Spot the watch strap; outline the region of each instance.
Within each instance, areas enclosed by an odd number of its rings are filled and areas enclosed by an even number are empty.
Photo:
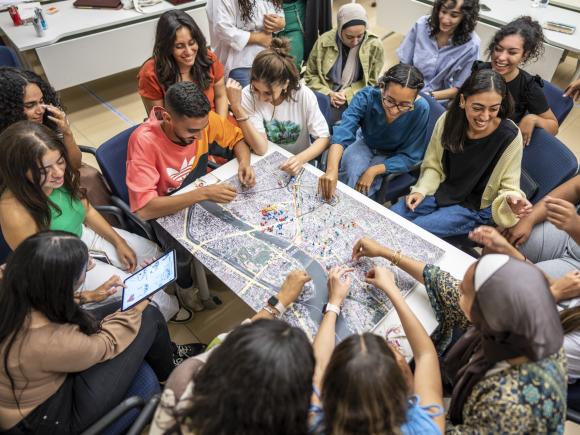
[[[286,311],[286,307],[280,302],[276,296],[271,296],[268,300],[268,304],[277,310],[280,316],[284,314]]]
[[[330,311],[336,313],[338,317],[339,316],[341,312],[341,308],[338,306],[331,303],[326,303],[323,308],[323,313],[325,314]]]

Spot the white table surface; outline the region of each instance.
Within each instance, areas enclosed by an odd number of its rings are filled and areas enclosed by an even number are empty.
[[[7,11],[0,13],[0,28],[20,52],[53,44],[65,38],[131,23],[156,17],[171,9],[189,9],[206,5],[206,0],[197,0],[176,6],[166,1],[150,7],[142,8],[146,13],[140,13],[133,9],[87,9],[75,8],[73,4],[75,0],[67,0],[43,5],[48,26],[44,36],[37,37],[33,25],[29,24],[15,27]],[[56,7],[59,11],[52,15],[47,15],[46,10],[50,7]]]
[[[550,0],[550,3],[553,5],[565,8],[571,9],[576,11],[580,11],[580,0]]]
[[[417,226],[365,196],[343,184],[339,183],[338,190],[352,197],[376,211],[442,249],[446,252],[437,264],[444,270],[449,272],[454,276],[461,279],[469,265],[475,261],[475,259],[439,238]],[[429,334],[433,332],[437,325],[433,311],[429,302],[427,294],[423,285],[418,284],[411,293],[407,296],[406,300]],[[238,162],[234,159],[176,193],[181,194],[194,189],[201,184],[208,185],[228,179],[237,174]],[[392,310],[375,328],[374,332],[383,336],[387,330],[401,325],[396,311]],[[277,151],[288,156],[293,155],[271,142],[267,154]],[[323,172],[310,165],[306,165],[307,170],[319,176]],[[408,358],[410,350],[407,343],[403,342],[403,350]],[[253,164],[263,158],[252,154],[251,160]]]
[[[479,19],[482,21],[487,21],[492,24],[504,25],[523,15],[528,15],[537,20],[543,25],[547,21],[553,21],[576,26],[576,31],[573,35],[569,35],[544,29],[544,34],[547,42],[553,45],[576,53],[580,52],[580,13],[552,5],[545,8],[532,8],[530,0],[480,0],[480,5],[485,4],[492,10],[484,12],[480,7]],[[426,3],[433,4],[433,0],[419,0]]]

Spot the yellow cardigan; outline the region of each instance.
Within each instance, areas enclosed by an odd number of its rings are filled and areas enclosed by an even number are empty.
[[[520,190],[521,163],[523,152],[523,145],[521,131],[505,150],[493,170],[482,196],[481,209],[491,206],[493,220],[499,227],[510,228],[517,223],[518,219],[511,210],[507,202],[507,195],[517,196],[525,198],[525,194]],[[416,185],[411,188],[411,192],[418,192],[426,196],[434,195],[441,183],[446,179],[442,166],[443,148],[441,140],[446,112],[437,121],[421,167],[420,176]]]

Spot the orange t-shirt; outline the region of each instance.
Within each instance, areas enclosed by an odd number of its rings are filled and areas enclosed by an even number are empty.
[[[241,129],[235,126],[214,112],[209,112],[209,124],[203,131],[203,137],[186,146],[179,145],[171,141],[166,135],[156,114],[162,108],[154,107],[151,112],[148,120],[139,126],[129,137],[126,170],[126,183],[128,188],[131,211],[136,211],[142,208],[151,200],[160,196],[165,196],[179,188],[190,173],[195,178],[205,175],[210,145],[232,150],[238,142],[244,139]]]
[[[144,63],[141,68],[137,77],[138,81],[138,92],[140,96],[152,100],[163,100],[165,92],[156,75],[154,58],[151,58]],[[210,84],[204,92],[210,103],[212,110],[215,110],[215,96],[214,87],[216,83],[224,77],[224,67],[217,57],[212,51],[208,49],[208,58],[213,62],[210,67]]]

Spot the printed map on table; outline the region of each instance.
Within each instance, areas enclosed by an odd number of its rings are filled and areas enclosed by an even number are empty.
[[[253,309],[257,311],[263,307],[270,296],[276,294],[288,273],[297,268],[305,269],[312,279],[299,299],[284,315],[285,320],[303,329],[312,339],[322,318],[322,309],[327,300],[327,272],[332,266],[347,265],[355,269],[350,291],[337,324],[337,336],[339,340],[354,333],[371,330],[393,309],[390,301],[382,292],[364,283],[365,273],[375,264],[390,267],[395,274],[397,284],[406,295],[414,288],[416,282],[405,273],[392,266],[385,259],[364,259],[356,263],[351,262],[352,247],[361,236],[368,236],[393,249],[429,263],[434,263],[442,257],[444,251],[339,190],[331,203],[326,203],[317,193],[318,177],[305,169],[298,177],[292,177],[278,169],[287,158],[275,151],[255,164],[257,183],[252,189],[242,188],[236,176],[224,181],[235,185],[239,193],[234,201],[228,204],[204,202],[157,221],[175,237],[209,269]]]

